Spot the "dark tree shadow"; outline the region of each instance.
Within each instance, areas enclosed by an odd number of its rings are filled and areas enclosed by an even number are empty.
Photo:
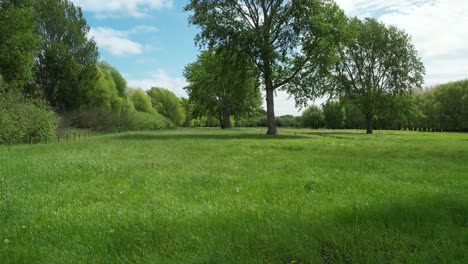
[[[252,134],[238,133],[240,134],[228,133],[224,134],[220,133],[215,133],[199,134],[189,133],[173,134],[175,133],[167,134],[134,133],[130,133],[122,135],[116,137],[117,139],[128,140],[193,140],[273,140],[296,139],[301,139],[312,138],[304,135],[283,135],[269,136],[262,134]]]

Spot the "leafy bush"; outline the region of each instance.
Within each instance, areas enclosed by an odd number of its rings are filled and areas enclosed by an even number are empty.
[[[0,141],[4,142],[26,140],[30,138],[41,138],[46,137],[53,138],[56,134],[56,129],[58,125],[59,117],[42,101],[24,99],[20,94],[8,92],[10,93],[0,93]]]
[[[161,115],[156,112],[151,113],[134,111],[134,112],[129,113],[128,118],[128,125],[129,125],[128,129],[133,130],[157,130],[166,128],[170,128],[175,127],[168,119]]]

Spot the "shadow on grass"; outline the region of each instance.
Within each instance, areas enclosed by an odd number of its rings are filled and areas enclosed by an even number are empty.
[[[315,218],[310,215],[286,214],[281,210],[250,210],[224,215],[206,215],[206,218],[197,219],[194,226],[207,228],[200,233],[211,234],[219,240],[210,246],[222,252],[233,252],[237,255],[250,256],[254,259],[265,259],[267,263],[290,263],[294,260],[298,263],[411,263],[417,262],[426,263],[430,262],[439,263],[447,261],[457,263],[467,256],[464,252],[466,240],[463,234],[467,224],[468,208],[464,200],[453,197],[433,196],[409,201],[403,200],[395,200],[367,207],[343,209],[339,211],[329,211],[321,218]],[[244,245],[239,245],[237,241],[243,241]],[[222,248],[226,244],[231,246]]]
[[[382,134],[378,132],[374,132],[374,134],[366,134],[366,131],[364,130],[361,132],[353,132],[334,130],[336,131],[317,131],[305,132],[301,132],[301,134],[306,135],[323,137],[327,137],[339,139],[358,140],[369,140],[375,138],[375,136],[382,136],[389,137],[402,136],[402,134],[396,133],[391,133],[385,132],[387,133]]]
[[[283,135],[269,136],[261,134],[222,134],[195,134],[191,133],[183,134],[155,134],[135,133],[131,133],[118,136],[117,139],[128,140],[182,140],[186,139],[191,140],[240,140],[238,139],[247,140],[273,140],[296,139],[301,139],[312,138],[307,136],[301,135]]]

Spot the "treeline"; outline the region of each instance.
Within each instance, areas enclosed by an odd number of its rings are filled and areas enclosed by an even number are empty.
[[[172,92],[159,88],[146,92],[140,89],[129,89],[125,80],[117,69],[105,62],[99,60],[98,48],[94,40],[88,37],[89,28],[81,9],[68,0],[1,0],[0,5],[0,141],[4,142],[21,138],[53,136],[59,128],[75,127],[106,131],[161,129],[181,125],[185,119],[184,112],[179,99]]]
[[[398,97],[390,103],[391,107],[381,112],[374,117],[374,128],[380,130],[402,130],[460,132],[468,132],[468,79],[423,89],[418,89],[407,95]],[[366,116],[356,103],[346,97],[338,100],[330,100],[320,106],[312,105],[305,109],[301,116],[285,115],[276,117],[276,126],[280,127],[303,128],[354,129],[366,129],[367,125]],[[220,113],[212,115],[200,114],[192,109],[202,106],[195,106],[190,100],[182,99],[187,118],[183,125],[187,127],[222,127],[222,121],[219,117]],[[252,104],[252,111],[243,112],[243,115],[231,116],[230,121],[234,127],[267,127],[268,123],[265,110],[258,104]]]
[[[468,80],[448,83],[423,90],[417,90],[408,95],[398,97],[393,103],[393,107],[375,116],[374,125],[375,129],[396,130],[438,131],[455,132],[468,132]],[[345,98],[338,101],[330,101],[323,105],[322,108],[314,105],[306,109],[301,117],[296,117],[294,122],[287,126],[294,127],[325,128],[336,129],[344,128],[351,129],[362,129],[366,128],[366,117],[359,108],[359,107]],[[278,117],[279,120],[284,117]]]

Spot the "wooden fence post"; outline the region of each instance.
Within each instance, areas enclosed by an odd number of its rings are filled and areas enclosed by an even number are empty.
[[[32,145],[32,137],[29,137],[29,145]]]

